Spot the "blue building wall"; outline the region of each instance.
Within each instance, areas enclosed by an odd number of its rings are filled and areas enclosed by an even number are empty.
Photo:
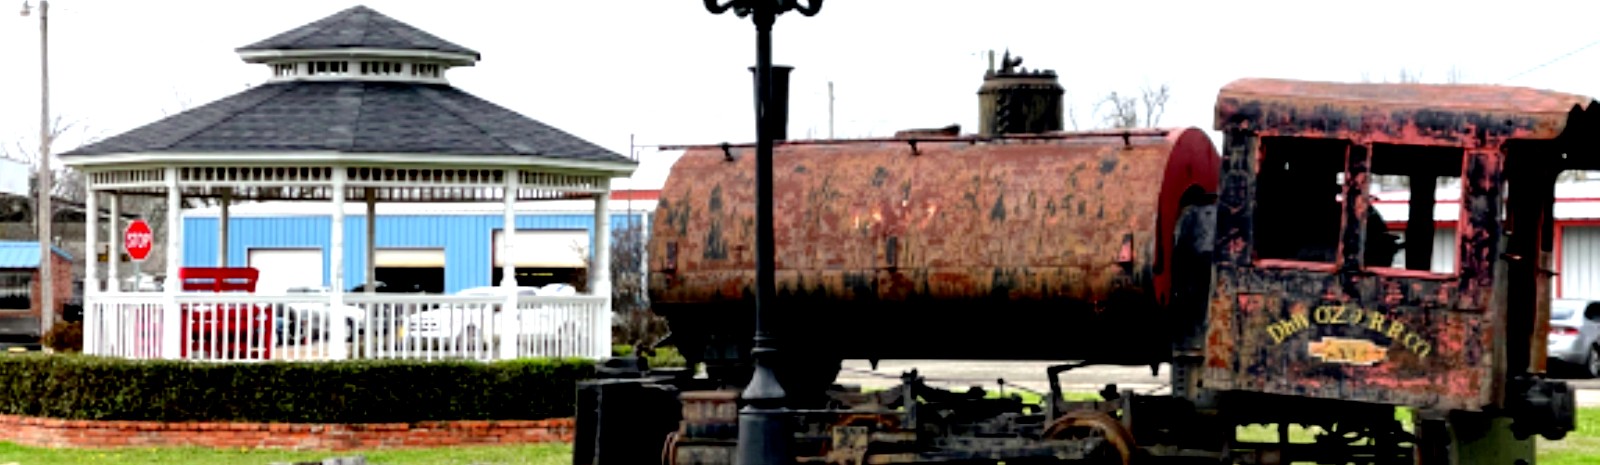
[[[469,288],[490,285],[493,262],[493,236],[504,224],[502,215],[378,215],[376,229],[377,248],[443,248],[445,255],[445,292],[452,293]],[[230,217],[228,261],[233,267],[248,264],[248,250],[255,248],[320,248],[323,253],[323,286],[331,286],[331,218],[323,216],[287,216],[283,217]],[[205,267],[218,265],[218,217],[191,217],[184,220],[183,264],[187,267]],[[345,288],[366,281],[366,215],[347,215],[345,224],[344,261]],[[516,218],[517,230],[587,230],[593,242],[593,214],[521,214]],[[627,227],[647,212],[612,214],[610,221],[613,230]]]

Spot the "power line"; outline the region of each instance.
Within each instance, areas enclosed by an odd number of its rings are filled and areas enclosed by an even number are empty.
[[[1541,69],[1570,57],[1590,48],[1600,44],[1600,39],[1566,53],[1553,59],[1506,78],[1505,81],[1510,81],[1525,75]]]

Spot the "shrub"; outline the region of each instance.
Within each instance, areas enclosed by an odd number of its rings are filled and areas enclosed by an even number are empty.
[[[0,358],[0,413],[71,419],[166,421],[213,421],[371,423],[449,420],[540,419],[573,416],[577,382],[593,376],[593,361],[575,359],[532,359],[498,362],[353,361],[336,362],[207,363],[153,360],[128,360],[100,357],[27,354]]]
[[[676,347],[671,346],[655,347],[655,353],[646,357],[649,361],[651,367],[661,368],[674,367],[685,367],[687,363],[685,358],[681,354]],[[616,357],[631,356],[635,353],[633,346],[624,344],[617,344],[612,346],[612,356]]]
[[[56,324],[45,335],[42,341],[44,345],[57,352],[81,352],[83,341],[83,332],[82,323],[76,321]]]

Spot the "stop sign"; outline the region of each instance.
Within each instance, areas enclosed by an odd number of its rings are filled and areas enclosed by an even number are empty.
[[[153,245],[153,236],[151,230],[145,221],[136,219],[131,222],[127,228],[124,235],[124,246],[127,253],[133,261],[142,261],[147,257],[151,250]]]

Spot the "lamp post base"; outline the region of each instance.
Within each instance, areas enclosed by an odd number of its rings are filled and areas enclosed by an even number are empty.
[[[764,408],[751,405],[740,410],[738,426],[738,441],[734,465],[786,465],[793,462],[794,458],[790,450],[790,443],[793,437],[790,427],[792,412],[785,408]]]

